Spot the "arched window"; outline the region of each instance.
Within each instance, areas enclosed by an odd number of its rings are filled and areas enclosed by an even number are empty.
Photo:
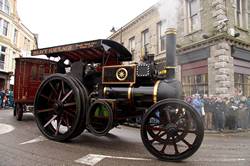
[[[10,9],[9,2],[8,0],[0,0],[0,10],[1,10],[6,13],[9,14],[10,13]]]

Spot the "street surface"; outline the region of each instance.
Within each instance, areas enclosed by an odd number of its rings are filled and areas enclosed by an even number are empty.
[[[82,135],[67,143],[60,143],[48,140],[44,138],[37,127],[32,113],[24,114],[23,121],[17,121],[13,116],[13,110],[9,109],[7,110],[0,110],[0,166],[37,166],[54,165],[52,166],[71,165],[119,166],[132,165],[141,166],[177,166],[198,166],[202,165],[223,166],[250,166],[250,132],[230,133],[219,134],[210,132],[206,134],[201,148],[191,157],[181,162],[167,162],[159,161],[146,150],[143,145],[140,137],[140,133],[139,129],[122,126],[112,130],[108,136],[104,137],[96,137],[87,132],[82,133]]]

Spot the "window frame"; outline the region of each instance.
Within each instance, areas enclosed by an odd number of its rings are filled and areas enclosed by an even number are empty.
[[[0,0],[0,5],[1,3],[0,8],[0,10],[9,15],[10,15],[10,4],[9,0]]]
[[[186,97],[187,96],[192,96],[192,95],[197,93],[202,94],[207,94],[209,93],[208,78],[208,73],[204,73],[202,74],[191,75],[183,76],[182,79],[183,91]],[[198,78],[200,78],[200,79],[198,82]]]
[[[250,29],[250,0],[235,0],[235,22],[236,26],[241,27],[239,28]]]
[[[15,27],[14,29],[13,38],[13,42],[16,46],[17,44],[18,40],[17,42],[18,38],[18,31]]]
[[[0,70],[4,70],[4,66],[6,54],[7,54],[7,47],[6,47],[2,45],[0,45]]]
[[[166,35],[164,31],[164,27],[166,27],[166,23],[168,23],[164,20],[165,21],[161,21],[157,23],[157,37],[158,45],[157,43],[158,49],[158,53],[162,53],[162,52],[166,51]]]
[[[200,0],[185,0],[184,3],[184,16],[185,14],[184,24],[185,28],[184,29],[185,33],[188,34],[196,32],[200,30],[201,30],[201,25],[200,10],[201,6],[200,4]],[[195,12],[192,12],[191,9],[192,8],[191,6],[193,1],[196,1],[196,8],[197,8]],[[197,21],[192,21],[193,17],[194,18],[197,17],[196,20]],[[197,22],[196,24],[194,23]]]
[[[242,95],[246,96],[250,96],[250,75],[239,73],[234,73],[234,87],[237,91],[237,92],[241,91],[242,93]]]
[[[132,36],[134,37],[129,38],[129,50],[133,56],[133,60],[134,59],[135,53],[135,46],[136,48],[135,44],[136,46],[135,41],[135,36]]]
[[[146,48],[146,51],[150,51],[148,50],[148,46],[150,43],[149,39],[150,41],[149,37],[150,38],[149,34],[150,36],[149,31],[149,29],[148,28],[146,29],[145,30],[141,32],[141,38],[142,38],[141,42],[142,40],[141,47],[144,52],[142,53],[144,54]]]
[[[0,33],[2,36],[6,36],[7,38],[8,34],[9,26],[9,22],[5,20],[2,18],[0,18]]]

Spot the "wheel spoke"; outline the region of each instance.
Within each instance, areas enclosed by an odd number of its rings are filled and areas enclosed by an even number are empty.
[[[183,138],[181,139],[183,143],[184,142],[189,148],[192,148],[192,145]]]
[[[53,115],[53,117],[42,127],[46,128],[51,122],[57,118],[57,115]]]
[[[164,133],[160,134],[161,132],[161,131],[157,133],[157,135],[156,133],[153,139],[151,140],[149,140],[151,144],[156,141],[159,141],[157,142],[161,141],[161,137],[165,135],[166,134],[168,133],[166,132],[162,132]]]
[[[66,120],[64,119],[62,120],[66,123],[67,127],[68,131],[70,127],[69,122],[69,120],[67,116],[66,117],[65,116]]]
[[[70,103],[67,103],[62,106],[66,107],[75,106],[77,104],[74,102]]]
[[[164,153],[165,150],[168,144],[169,140],[169,136],[167,136],[166,141],[168,142],[165,142],[163,147],[160,152],[163,153]]]
[[[47,109],[37,110],[38,113],[41,113],[54,111],[54,108],[49,108]]]
[[[57,97],[58,95],[58,94],[56,90],[50,81],[49,84],[53,91],[56,95]]]
[[[72,90],[68,92],[62,100],[61,102],[63,103],[73,92],[73,90]]]
[[[74,118],[75,116],[75,114],[67,110],[64,110],[64,112],[62,112]]]
[[[176,155],[180,153],[179,152],[176,141],[175,141],[174,137],[172,137],[174,149],[175,149],[175,153]]]
[[[58,98],[58,100],[60,100],[62,95],[62,90],[60,90]]]
[[[62,94],[65,94],[65,90],[64,81],[62,79]]]
[[[164,143],[163,147],[160,152],[163,153],[164,153],[165,150],[167,146],[167,143]]]

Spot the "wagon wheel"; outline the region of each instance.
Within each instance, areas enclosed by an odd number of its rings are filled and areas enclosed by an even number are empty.
[[[86,113],[89,105],[89,101],[88,92],[85,87],[81,82],[80,80],[69,74],[67,74],[68,78],[69,76],[73,82],[74,82],[80,93],[81,101],[81,112],[79,124],[77,126],[75,131],[70,138],[73,138],[78,136],[83,132],[86,127],[86,122],[85,124],[86,120],[85,121],[86,117]]]
[[[16,114],[15,112],[16,116],[15,114],[17,120],[20,121],[22,120],[23,114],[23,108],[22,104],[18,103],[17,102],[15,109]]]
[[[70,78],[65,75],[61,74],[53,74],[41,83],[36,95],[35,99],[34,108],[34,112],[37,124],[40,130],[47,138],[58,141],[64,141],[72,138],[72,137],[76,131],[78,125],[81,117],[81,98],[79,90],[74,82]]]
[[[189,157],[197,151],[201,144],[203,139],[204,134],[204,130],[203,125],[201,118],[198,114],[193,107],[183,101],[176,99],[167,99],[159,102],[150,107],[147,112],[144,116],[143,122],[141,128],[141,137],[144,144],[148,151],[152,154],[158,158],[162,160],[175,161],[182,160]]]
[[[16,104],[17,106],[16,102],[13,110],[13,116],[16,116]]]

